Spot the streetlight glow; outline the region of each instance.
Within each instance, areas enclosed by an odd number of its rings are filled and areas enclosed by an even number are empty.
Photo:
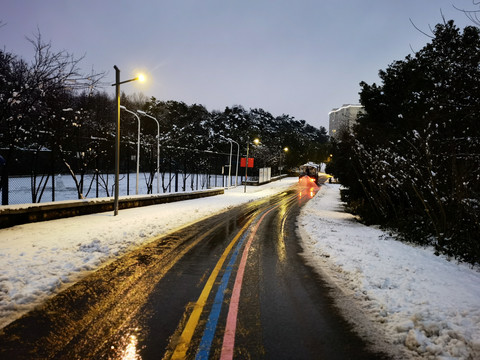
[[[145,75],[143,74],[139,74],[137,77],[138,81],[143,82],[146,80]]]

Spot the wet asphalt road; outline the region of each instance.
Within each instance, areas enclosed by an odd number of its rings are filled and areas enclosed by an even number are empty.
[[[0,359],[174,359],[178,358],[219,359],[382,359],[386,356],[368,351],[364,342],[354,334],[348,324],[335,310],[329,286],[307,265],[302,257],[295,222],[301,206],[315,194],[316,189],[299,185],[279,195],[236,208],[162,237],[108,265],[50,300],[41,308],[28,314],[0,331]]]

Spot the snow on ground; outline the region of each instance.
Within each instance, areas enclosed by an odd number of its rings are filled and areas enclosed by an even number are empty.
[[[464,359],[480,358],[480,272],[465,265],[457,264],[433,255],[433,250],[411,246],[396,241],[380,230],[359,224],[352,215],[345,213],[339,201],[339,185],[325,185],[313,199],[303,208],[299,223],[306,255],[318,271],[358,302],[375,327],[385,334],[390,342],[404,347],[413,358]],[[283,191],[297,182],[297,178],[289,178],[259,187],[248,187],[245,195],[242,187],[226,190],[224,195],[132,209],[121,210],[117,217],[110,212],[22,225],[0,230],[0,327],[4,326],[83,276],[131,249],[158,236],[197,220],[235,206]]]
[[[339,185],[325,185],[317,195],[302,209],[299,224],[306,256],[317,269],[342,289],[344,293],[351,294],[377,328],[381,329],[390,343],[406,346],[408,355],[414,358],[437,359],[480,359],[480,270],[433,255],[434,249],[417,247],[396,241],[386,233],[378,229],[365,226],[356,221],[353,215],[344,212],[340,200]]]

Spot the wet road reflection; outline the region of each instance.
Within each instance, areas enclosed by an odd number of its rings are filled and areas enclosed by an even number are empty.
[[[136,335],[131,335],[128,337],[128,341],[125,348],[121,351],[121,354],[119,358],[122,360],[141,360],[141,358],[137,351],[137,339]]]

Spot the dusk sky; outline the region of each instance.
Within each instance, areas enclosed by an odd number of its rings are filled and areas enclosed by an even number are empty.
[[[33,47],[25,38],[34,38],[38,28],[44,41],[51,42],[54,51],[65,50],[77,57],[86,56],[81,64],[84,73],[108,71],[105,83],[114,83],[114,64],[121,68],[121,80],[132,78],[138,70],[145,72],[149,83],[131,83],[121,86],[125,93],[141,92],[148,97],[202,104],[209,110],[224,110],[225,106],[242,105],[246,108],[262,108],[276,116],[286,113],[312,125],[328,127],[328,111],[343,104],[359,102],[359,81],[379,82],[378,71],[424,46],[430,39],[414,28],[409,19],[426,32],[442,21],[441,10],[447,20],[453,19],[460,28],[474,24],[451,5],[470,10],[479,9],[469,0],[290,0],[169,0],[128,1],[118,0],[3,0],[0,13],[0,45],[5,50],[21,57],[30,62],[33,57]],[[113,94],[111,85],[104,89]]]

